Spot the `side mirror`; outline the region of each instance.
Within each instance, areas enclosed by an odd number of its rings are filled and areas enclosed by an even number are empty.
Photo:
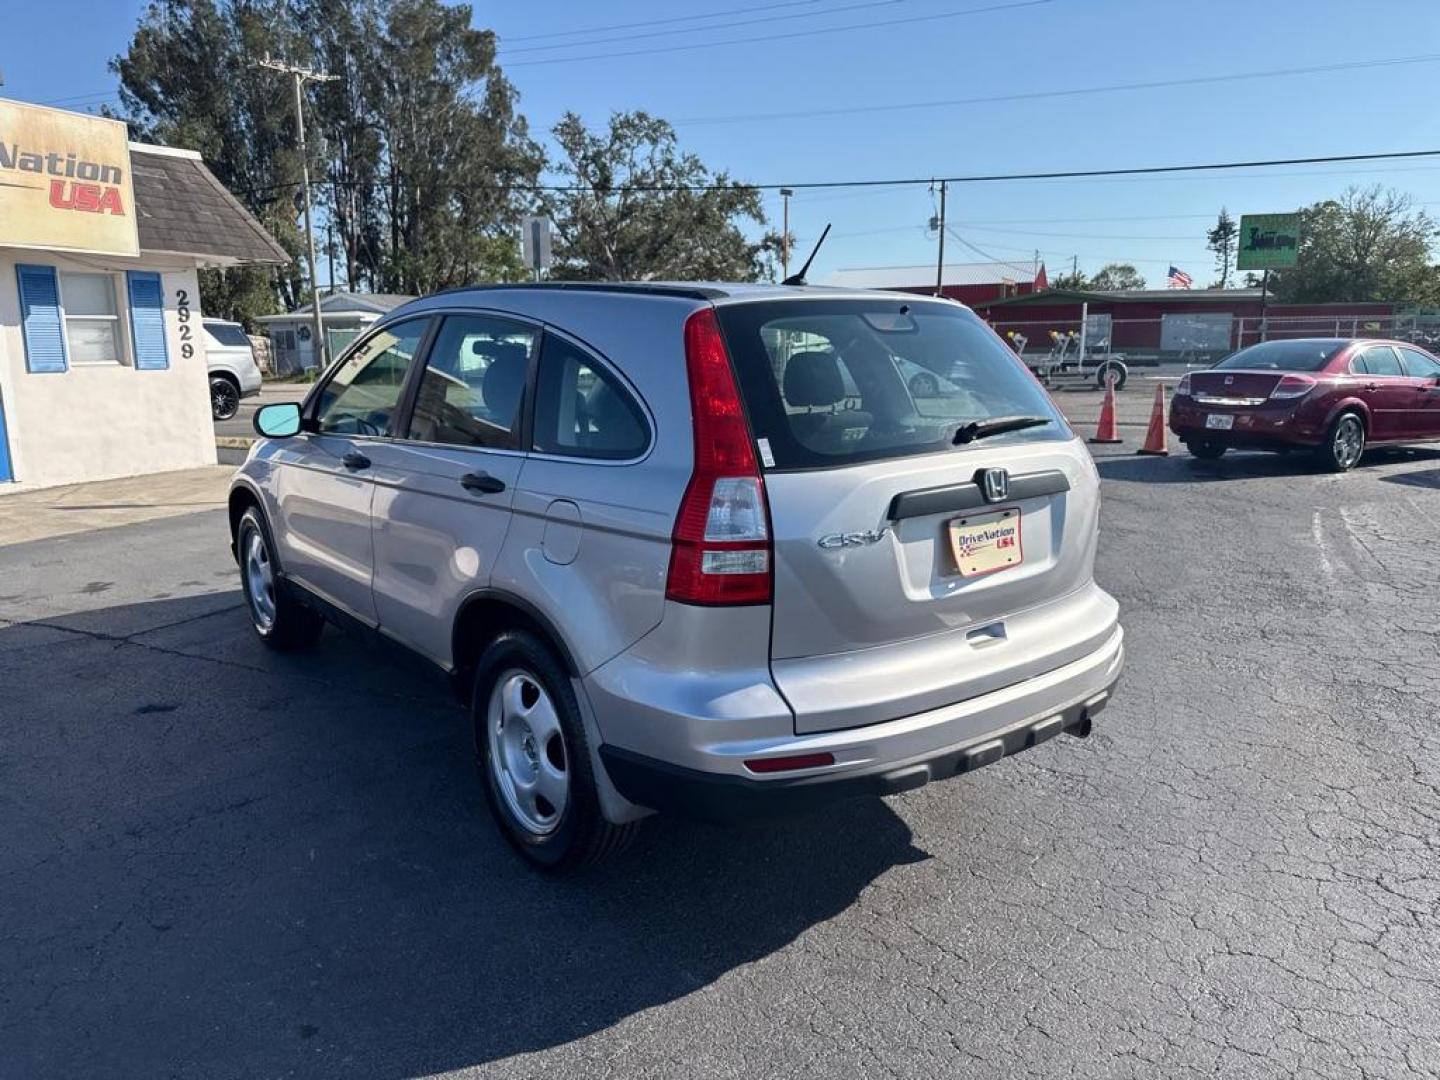
[[[263,406],[254,413],[253,423],[254,429],[259,435],[269,438],[284,438],[296,435],[302,430],[300,403],[290,402],[282,402]]]

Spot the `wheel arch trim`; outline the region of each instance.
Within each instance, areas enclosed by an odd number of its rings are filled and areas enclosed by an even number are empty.
[[[461,636],[469,614],[479,604],[495,604],[511,608],[541,631],[555,649],[563,667],[572,678],[580,678],[584,674],[576,660],[574,651],[554,621],[530,601],[506,589],[494,587],[484,587],[468,593],[457,607],[452,627],[450,658],[452,672],[459,674],[463,666],[459,661]]]

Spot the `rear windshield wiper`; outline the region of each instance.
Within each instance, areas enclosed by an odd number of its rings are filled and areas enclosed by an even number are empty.
[[[1044,425],[1053,422],[1050,418],[1035,416],[1007,416],[963,424],[956,430],[952,440],[952,445],[964,445],[976,440],[992,436]]]

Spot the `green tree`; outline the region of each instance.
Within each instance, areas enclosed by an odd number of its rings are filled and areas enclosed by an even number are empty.
[[[294,200],[301,167],[294,137],[289,85],[252,66],[251,60],[267,53],[307,56],[308,51],[286,9],[279,6],[239,0],[173,0],[150,3],[141,17],[126,54],[112,59],[110,67],[118,75],[121,106],[135,138],[198,150],[221,182],[242,200],[293,257],[303,246]],[[303,292],[297,264],[278,270],[251,268],[201,271],[202,310],[241,320],[296,303]]]
[[[297,304],[308,296],[299,208],[300,161],[295,138],[292,82],[253,63],[266,54],[331,71],[335,81],[307,84],[305,105],[310,169],[320,214],[318,245],[328,224],[337,233],[347,285],[376,291],[420,293],[475,280],[516,277],[520,272],[515,230],[544,160],[516,108],[517,94],[495,64],[495,35],[471,28],[471,7],[426,0],[292,0],[284,5],[252,0],[152,0],[125,54],[111,63],[120,78],[123,112],[138,137],[199,150],[219,179],[253,211],[296,259],[280,272],[246,269],[202,276],[204,309],[241,318]]]
[[[495,34],[470,28],[471,10],[467,5],[448,7],[435,0],[397,0],[389,7],[371,78],[372,108],[382,141],[378,194],[385,248],[371,274],[383,291],[419,293],[482,279],[514,279],[522,273],[516,240],[519,218],[531,201],[525,190],[536,185],[544,154],[528,136],[526,122],[516,112],[517,93],[495,64]]]
[[[606,130],[592,133],[574,113],[567,113],[552,131],[560,156],[549,164],[552,171],[569,190],[544,194],[542,207],[555,223],[556,241],[554,277],[578,280],[646,280],[667,279],[754,280],[772,277],[779,236],[767,233],[755,241],[741,228],[746,222],[762,227],[767,224],[758,190],[733,181],[723,172],[713,173],[693,154],[680,151],[674,129],[665,121],[642,112],[614,113]]]
[[[1090,280],[1084,272],[1077,269],[1069,273],[1059,275],[1050,281],[1050,288],[1068,290],[1078,290],[1082,291],[1091,288]]]
[[[1277,300],[1288,303],[1381,302],[1432,304],[1440,300],[1440,281],[1431,260],[1431,248],[1437,234],[1437,224],[1404,193],[1376,185],[1367,188],[1351,187],[1338,199],[1315,204],[1301,210],[1301,236],[1296,267],[1271,273],[1270,285]]]
[[[1102,267],[1090,281],[1090,288],[1099,291],[1110,291],[1140,289],[1146,288],[1146,280],[1132,264],[1122,263],[1111,263]]]
[[[1222,206],[1215,227],[1206,232],[1207,248],[1215,254],[1217,271],[1219,276],[1215,284],[1222,289],[1228,287],[1238,239],[1238,225],[1226,208]]]

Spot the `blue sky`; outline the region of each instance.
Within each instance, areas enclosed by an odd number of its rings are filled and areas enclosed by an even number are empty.
[[[611,0],[605,4],[476,4],[475,21],[500,33],[502,62],[537,133],[570,108],[597,125],[614,109],[644,108],[675,122],[685,147],[738,178],[761,183],[1094,168],[1439,148],[1440,4],[1433,0],[1192,0],[780,0],[767,6],[756,0]],[[947,239],[947,262],[993,257],[1029,262],[1037,248],[1053,275],[1075,256],[1090,271],[1109,261],[1131,261],[1158,287],[1172,262],[1207,284],[1214,272],[1202,235],[1223,203],[1234,213],[1282,211],[1341,192],[1348,184],[1381,182],[1401,188],[1440,217],[1440,165],[1425,162],[1311,166],[1257,172],[1154,178],[972,184],[951,188],[948,211],[962,240]],[[72,0],[57,31],[53,6],[9,1],[0,46],[1,95],[87,108],[115,90],[105,61],[125,47],[143,5],[137,0]],[[924,188],[800,193],[792,202],[792,227],[804,246],[829,221],[835,225],[816,269],[933,261],[932,196]],[[876,106],[1011,95],[1427,56],[1437,59],[1310,74],[1029,100],[878,110]],[[850,109],[873,111],[786,118],[770,114]],[[779,197],[767,193],[768,208],[779,221]]]

